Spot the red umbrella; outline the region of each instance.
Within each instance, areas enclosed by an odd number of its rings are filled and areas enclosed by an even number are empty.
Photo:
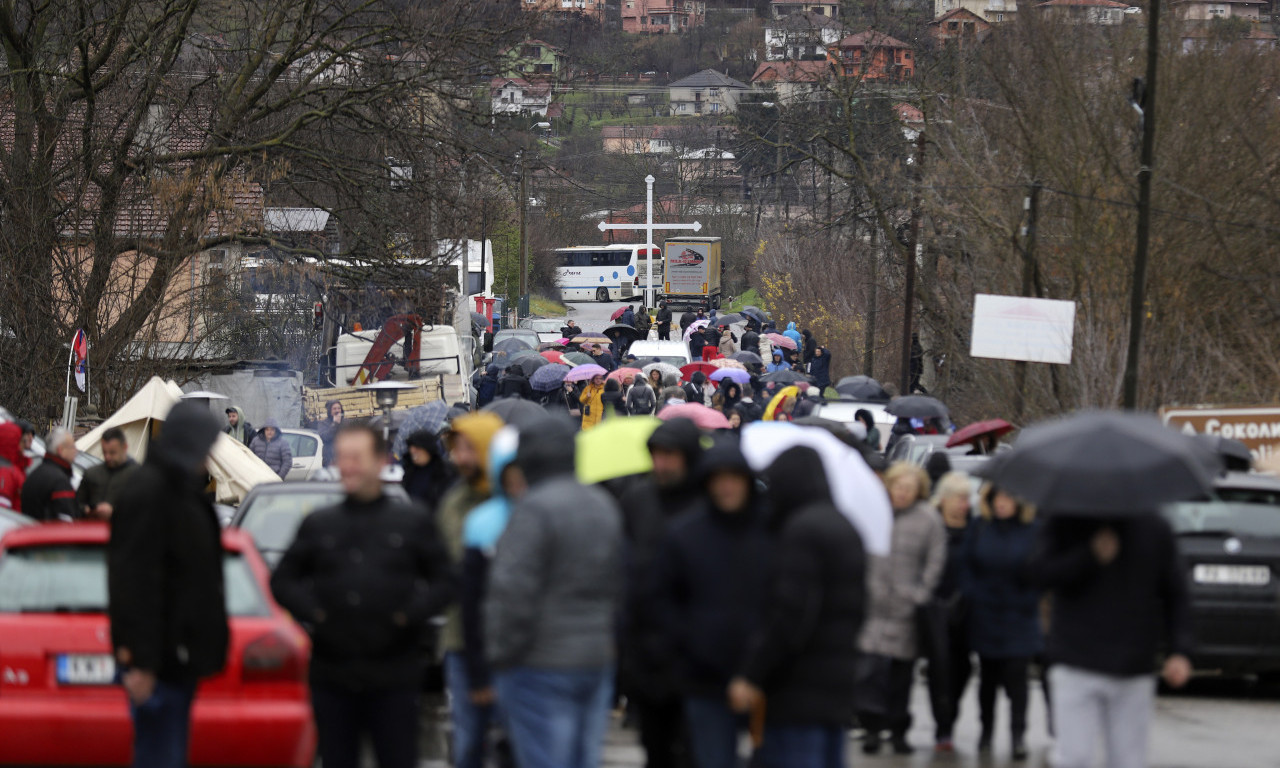
[[[614,311],[609,318],[613,321],[617,322],[625,311],[627,307],[623,306]]]
[[[718,369],[709,363],[703,362],[697,362],[684,365],[680,367],[683,380],[690,381],[692,376],[695,372],[701,372],[708,377]]]
[[[701,404],[695,403],[680,403],[666,406],[659,411],[658,418],[664,421],[683,418],[691,421],[700,428],[710,430],[731,428],[728,419],[720,412]]]
[[[989,437],[996,439],[1014,430],[1015,426],[1002,419],[991,419],[970,424],[956,431],[949,439],[946,444],[948,448],[972,443],[980,438]]]
[[[571,368],[573,364],[569,361],[565,360],[563,352],[555,350],[548,350],[540,353],[542,357],[552,363],[571,365]]]
[[[796,343],[790,338],[778,333],[770,333],[766,335],[773,347],[780,347],[792,350],[798,349]]]

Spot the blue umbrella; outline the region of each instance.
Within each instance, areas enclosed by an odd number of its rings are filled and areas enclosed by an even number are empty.
[[[560,388],[566,376],[572,368],[562,364],[550,364],[537,369],[532,375],[529,381],[532,389],[541,392],[550,392]]]
[[[741,369],[729,368],[723,368],[716,371],[709,376],[710,380],[714,382],[720,382],[727,379],[740,384],[744,384],[749,383],[751,376],[747,371]]]
[[[393,452],[395,456],[402,457],[407,449],[407,438],[416,432],[425,430],[433,433],[438,433],[444,423],[449,407],[445,400],[435,400],[424,405],[415,407],[406,411],[403,419],[399,421],[396,437],[393,446]]]

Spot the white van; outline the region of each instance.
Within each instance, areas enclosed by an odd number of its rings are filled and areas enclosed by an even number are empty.
[[[641,366],[654,362],[655,357],[658,361],[680,367],[689,364],[691,360],[688,345],[682,341],[655,341],[641,340],[632,343],[628,350],[628,354],[634,355],[638,360]]]

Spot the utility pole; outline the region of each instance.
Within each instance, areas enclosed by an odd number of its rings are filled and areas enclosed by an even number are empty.
[[[519,178],[519,198],[518,202],[519,214],[520,261],[519,280],[519,294],[517,312],[518,318],[528,317],[529,311],[528,276],[528,266],[529,252],[527,232],[527,191],[526,170],[523,157],[517,158]]]
[[[1160,0],[1149,0],[1147,11],[1147,54],[1145,86],[1142,90],[1140,103],[1134,105],[1142,116],[1142,137],[1140,154],[1138,215],[1133,277],[1130,307],[1130,329],[1126,362],[1123,378],[1123,408],[1136,411],[1138,404],[1139,369],[1142,337],[1146,308],[1145,292],[1150,233],[1152,176],[1154,159],[1157,78],[1159,46]]]
[[[916,137],[917,150],[915,156],[917,187],[913,202],[910,235],[905,273],[904,303],[902,339],[902,354],[900,380],[900,393],[905,396],[911,393],[912,332],[915,294],[916,269],[921,236],[922,214],[922,190],[923,178],[922,169],[925,151],[925,135],[922,129]]]
[[[1023,265],[1021,295],[1025,297],[1033,296],[1036,270],[1035,253],[1039,198],[1041,187],[1039,181],[1031,183],[1027,197],[1023,199],[1026,222],[1022,229],[1023,244],[1022,249]],[[1015,420],[1021,423],[1025,414],[1028,365],[1027,361],[1017,361],[1015,365],[1015,399],[1014,406]]]

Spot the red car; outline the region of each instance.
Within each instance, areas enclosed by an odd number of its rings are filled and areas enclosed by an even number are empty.
[[[35,525],[10,531],[0,542],[0,733],[4,733],[0,764],[125,766],[131,763],[132,726],[124,690],[113,682],[115,674],[107,612],[106,525],[101,523]],[[268,571],[248,535],[234,529],[223,532],[225,585],[231,633],[226,669],[200,685],[193,709],[189,761],[194,765],[243,766],[312,766],[314,761],[316,735],[306,678],[311,644],[304,633],[270,595]]]

